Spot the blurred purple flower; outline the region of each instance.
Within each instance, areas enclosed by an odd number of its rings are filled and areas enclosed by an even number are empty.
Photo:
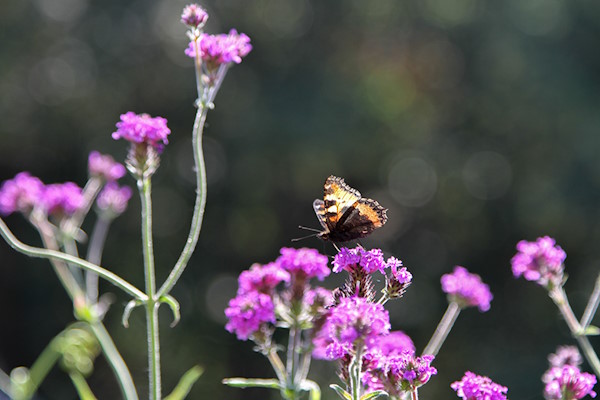
[[[0,214],[5,215],[9,215],[17,211],[26,214],[30,212],[40,201],[43,193],[44,185],[41,180],[32,176],[27,172],[20,172],[12,179],[5,181],[0,188]]]
[[[565,365],[570,365],[576,367],[580,366],[583,362],[582,357],[577,347],[573,346],[558,346],[556,353],[552,353],[547,357],[551,367],[561,367]]]
[[[184,24],[189,26],[193,28],[197,28],[201,27],[205,24],[208,19],[208,13],[202,7],[197,4],[189,4],[184,8],[181,16],[181,20]]]
[[[97,198],[97,205],[100,210],[109,212],[117,215],[121,214],[126,210],[128,202],[132,195],[132,191],[130,187],[126,186],[119,187],[118,183],[112,182],[108,182]]]
[[[197,43],[200,53],[200,57],[205,61],[210,69],[214,69],[224,64],[234,63],[239,64],[242,60],[252,49],[249,37],[243,33],[238,33],[235,29],[231,29],[228,34],[219,34],[215,35],[207,34],[202,34]],[[185,51],[185,54],[193,58],[196,56],[196,46],[193,40]]]
[[[275,287],[282,282],[289,283],[290,281],[290,273],[283,269],[279,264],[273,262],[263,266],[257,263],[252,265],[249,270],[243,271],[238,278],[239,289],[238,290],[238,294],[254,291],[270,294]]]
[[[490,307],[490,303],[493,297],[489,289],[489,286],[482,282],[479,275],[469,273],[467,269],[460,266],[456,266],[451,274],[444,274],[441,279],[442,290],[449,295],[452,301],[457,302],[461,307],[472,306],[477,306],[481,312],[489,311]]]
[[[69,216],[73,214],[84,206],[84,200],[81,187],[72,182],[46,185],[43,191],[41,202],[45,210],[48,215],[65,215]]]
[[[104,155],[96,151],[92,151],[89,155],[88,160],[88,168],[90,176],[98,177],[110,182],[111,181],[115,181],[121,178],[126,174],[126,170],[124,166],[116,161],[109,155]]]
[[[153,147],[160,151],[164,145],[168,144],[168,136],[171,132],[167,125],[167,119],[160,117],[151,117],[147,114],[136,114],[132,112],[120,115],[121,121],[116,124],[117,130],[112,134],[112,138],[116,140],[121,138],[136,144],[144,143]]]
[[[235,333],[239,340],[246,340],[260,329],[263,324],[268,323],[275,323],[274,305],[271,297],[266,294],[252,291],[241,294],[230,300],[229,305],[225,312],[228,321],[225,327],[228,332]]]
[[[596,378],[594,375],[580,371],[577,367],[570,365],[565,365],[561,367],[552,367],[545,373],[542,379],[545,384],[544,394],[544,398],[548,400],[572,400],[581,399],[586,396],[596,397],[596,393],[592,390],[596,382]]]
[[[302,278],[309,278],[317,277],[320,281],[330,274],[330,270],[328,266],[328,260],[327,256],[320,254],[317,250],[306,248],[297,249],[293,248],[281,248],[280,252],[281,254],[275,262],[282,268],[292,274]]]
[[[506,394],[508,390],[508,388],[493,382],[489,377],[481,376],[467,370],[461,381],[456,381],[450,385],[452,389],[456,391],[458,397],[462,398],[464,400],[506,400],[507,398]]]
[[[567,255],[560,246],[555,245],[555,240],[547,236],[538,239],[534,242],[528,242],[524,240],[518,242],[516,247],[518,252],[511,260],[513,275],[517,278],[522,276],[527,280],[536,282],[543,287],[561,286],[564,275],[564,261]]]

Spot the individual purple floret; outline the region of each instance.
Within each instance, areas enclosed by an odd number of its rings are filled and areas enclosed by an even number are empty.
[[[327,256],[320,254],[317,250],[306,248],[297,249],[293,248],[281,248],[280,252],[281,256],[275,261],[280,267],[294,275],[309,279],[315,277],[322,280],[330,274],[330,270],[328,267],[328,260]]]
[[[385,274],[386,263],[383,257],[383,252],[379,249],[373,249],[368,251],[359,246],[353,249],[342,248],[334,258],[333,265],[333,272],[338,273],[343,270],[351,272],[359,266],[367,273],[370,274],[379,271]]]
[[[9,215],[16,211],[28,214],[40,201],[43,193],[44,185],[38,178],[32,176],[27,172],[20,172],[12,179],[5,181],[0,188],[0,214],[5,215]]]
[[[241,294],[230,300],[229,305],[225,312],[228,321],[225,327],[228,332],[235,333],[239,340],[246,340],[258,331],[264,323],[268,323],[275,324],[275,318],[274,305],[270,296],[266,294],[253,291]]]
[[[125,186],[120,187],[116,182],[108,182],[99,195],[96,202],[97,205],[100,210],[108,212],[114,215],[118,215],[123,213],[126,210],[128,202],[132,195],[131,187]]]
[[[153,147],[160,151],[164,145],[168,144],[168,136],[171,132],[167,125],[167,119],[160,117],[151,117],[147,114],[136,114],[132,112],[120,115],[121,121],[116,124],[117,130],[112,135],[113,139],[117,140],[122,138],[133,143],[139,144],[144,143]]]
[[[288,283],[290,282],[290,273],[281,267],[278,263],[273,262],[263,266],[259,264],[253,264],[250,269],[242,272],[238,279],[239,288],[238,290],[238,294],[254,291],[270,294],[277,285],[283,282]]]
[[[596,397],[596,393],[592,390],[597,381],[594,375],[580,371],[577,367],[569,365],[565,365],[562,367],[553,367],[545,373],[542,379],[546,385],[544,391],[544,398],[548,400],[572,400],[581,399],[586,396]]]
[[[477,306],[482,313],[490,309],[490,303],[493,297],[489,289],[489,286],[483,283],[478,275],[469,273],[467,269],[457,265],[452,273],[443,275],[441,279],[442,290],[449,295],[450,299],[462,307],[471,306]]]
[[[220,34],[216,35],[206,34],[202,34],[197,42],[197,46],[200,52],[200,56],[207,65],[209,70],[215,69],[224,64],[234,63],[239,64],[242,60],[252,49],[250,42],[250,38],[246,35],[242,33],[238,33],[234,28],[227,34]],[[185,51],[185,54],[193,58],[196,56],[196,45],[193,40]]]
[[[511,260],[513,275],[517,278],[522,276],[527,280],[536,282],[540,285],[549,288],[562,285],[564,274],[564,262],[566,254],[561,247],[556,245],[554,239],[547,236],[538,238],[535,242],[528,242],[524,240],[518,242],[516,247],[518,252]]]
[[[313,354],[315,358],[338,359],[355,351],[357,346],[367,349],[375,343],[381,335],[385,335],[389,332],[390,326],[388,313],[381,304],[372,303],[361,297],[352,297],[348,298],[341,298],[338,305],[328,310],[325,321],[313,340],[315,347]]]
[[[548,356],[548,360],[550,364],[550,367],[561,367],[565,365],[570,365],[575,367],[579,367],[583,361],[582,357],[577,347],[573,346],[558,346],[556,353],[553,353]]]
[[[115,181],[121,178],[126,174],[126,170],[124,166],[114,160],[112,156],[108,155],[103,155],[96,151],[92,151],[89,155],[88,160],[88,168],[90,176],[101,178],[109,182],[111,181]]]
[[[70,216],[84,206],[84,200],[81,187],[72,182],[65,182],[67,183],[53,184],[45,186],[42,197],[41,202],[45,210],[48,215],[65,215]]]
[[[506,400],[507,398],[506,394],[508,390],[508,388],[493,382],[489,377],[481,376],[467,370],[461,381],[456,381],[450,385],[453,390],[456,391],[458,397],[462,398],[464,400]]]
[[[208,19],[208,13],[202,7],[197,4],[189,4],[184,8],[181,16],[181,20],[184,24],[189,26],[193,28],[201,28],[205,24]]]

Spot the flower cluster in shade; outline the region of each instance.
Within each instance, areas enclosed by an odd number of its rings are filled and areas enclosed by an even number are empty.
[[[550,288],[562,285],[564,274],[564,261],[567,255],[562,248],[558,246],[553,238],[546,236],[537,239],[534,243],[523,240],[517,243],[517,254],[512,258],[511,262],[513,275],[517,278],[523,276],[526,280],[533,281],[544,287]]]
[[[114,216],[121,214],[126,210],[128,202],[132,195],[132,191],[130,187],[126,186],[120,186],[114,182],[107,183],[98,196],[96,203],[98,209],[111,215]]]
[[[97,177],[109,182],[115,181],[125,176],[126,171],[124,166],[116,161],[109,155],[100,153],[96,151],[92,151],[88,158],[88,170],[91,176]]]
[[[188,4],[183,10],[181,17],[181,21],[186,25],[193,28],[201,28],[205,24],[209,17],[207,11],[197,4]]]
[[[225,311],[228,321],[226,328],[230,333],[235,333],[240,340],[248,340],[262,328],[275,323],[276,319],[275,311],[277,304],[283,296],[279,296],[276,289],[281,286],[288,289],[295,284],[300,284],[301,296],[304,308],[314,310],[331,303],[331,292],[322,288],[309,289],[307,281],[312,278],[323,280],[330,272],[327,257],[318,253],[316,250],[304,248],[299,249],[289,248],[282,248],[280,256],[273,262],[264,265],[254,264],[247,270],[242,272],[238,279],[238,289],[236,297],[229,302],[229,306]]]
[[[542,380],[545,384],[544,393],[544,398],[548,400],[571,400],[580,399],[586,396],[597,397],[593,389],[597,381],[595,375],[583,372],[578,368],[582,362],[581,355],[576,347],[572,346],[559,346],[556,352],[548,356],[550,367],[543,375]]]
[[[26,172],[20,172],[13,179],[5,181],[0,188],[0,214],[7,215],[17,212],[27,214],[36,208],[41,210],[49,215],[71,215],[84,206],[84,200],[81,188],[72,182],[44,185],[40,179],[32,176]]]
[[[362,297],[348,297],[340,299],[337,305],[328,309],[323,324],[313,338],[314,349],[312,354],[316,358],[334,360],[355,352],[358,347],[367,350],[373,346],[381,336],[389,333],[390,325],[388,311],[380,304],[373,303]]]
[[[493,297],[488,285],[482,282],[480,276],[475,274],[469,273],[467,269],[460,266],[456,266],[451,274],[446,274],[442,276],[441,281],[442,290],[447,293],[451,301],[456,302],[460,307],[474,306],[478,307],[481,312],[489,311],[490,307],[490,303]]]
[[[467,371],[461,380],[453,383],[450,386],[456,393],[458,397],[464,400],[506,400],[508,388],[492,381],[489,377],[481,376],[469,371]]]
[[[228,34],[220,34],[214,35],[205,33],[201,34],[197,41],[191,41],[188,47],[185,51],[186,55],[193,58],[196,57],[196,49],[198,49],[201,59],[207,64],[209,69],[215,69],[222,65],[233,63],[239,64],[242,60],[252,49],[249,37],[243,33],[238,33],[235,29],[231,29]]]
[[[139,144],[145,144],[154,148],[159,151],[168,143],[168,136],[171,132],[167,125],[167,119],[160,117],[152,117],[147,114],[136,114],[130,111],[120,116],[120,122],[116,123],[117,130],[112,134],[112,138],[116,140],[122,138],[132,143]]]

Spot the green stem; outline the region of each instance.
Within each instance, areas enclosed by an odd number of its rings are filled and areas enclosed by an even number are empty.
[[[203,105],[199,103],[193,130],[193,150],[196,173],[196,197],[192,221],[187,240],[183,250],[178,260],[167,278],[157,293],[157,297],[166,296],[171,291],[180,277],[187,265],[192,255],[197,243],[200,234],[206,202],[206,173],[202,145],[202,135],[208,109]]]
[[[76,265],[83,269],[93,272],[135,298],[141,301],[147,301],[147,295],[117,275],[97,265],[91,263],[79,258],[54,250],[39,248],[27,245],[18,240],[12,233],[4,222],[0,217],[0,234],[9,245],[15,250],[21,253],[32,257],[63,261],[69,263]]]
[[[295,359],[298,332],[298,328],[293,324],[289,329],[289,335],[287,352],[286,359],[286,386],[289,390],[294,388],[294,378],[296,365],[295,364]]]
[[[35,361],[31,368],[29,370],[29,380],[27,388],[27,399],[32,397],[34,395],[41,384],[50,371],[62,355],[54,349],[54,345],[56,338],[54,338],[46,347]]]
[[[99,265],[101,262],[102,253],[110,225],[111,219],[105,218],[100,215],[96,222],[91,235],[86,259],[93,264]],[[90,271],[86,271],[86,293],[88,300],[92,303],[97,303],[99,291],[98,286],[98,275]]]
[[[429,342],[422,353],[436,356],[446,338],[457,319],[461,309],[459,305],[455,302],[451,301],[446,311]]]
[[[146,302],[146,314],[148,349],[149,381],[149,386],[150,398],[153,400],[161,400],[161,394],[160,347],[159,340],[158,311],[159,305],[156,294],[156,284],[154,260],[152,230],[152,213],[151,190],[151,181],[150,177],[144,177],[138,180],[138,188],[140,191],[142,210],[142,241],[144,264],[146,294],[148,299]]]
[[[100,321],[89,325],[100,345],[107,361],[114,373],[124,398],[128,400],[138,400],[138,397],[135,386],[128,368],[117,349],[111,337],[104,326]]]
[[[585,330],[590,324],[593,318],[600,303],[600,275],[596,280],[595,286],[592,295],[591,295],[583,315],[580,322],[581,328]]]
[[[10,376],[0,369],[0,392],[1,392],[7,395],[11,396],[11,381]]]
[[[80,400],[97,400],[97,399],[91,390],[84,377],[79,373],[69,373],[69,376],[79,396]]]
[[[275,347],[269,349],[267,353],[265,354],[272,366],[276,374],[281,385],[285,385],[286,377],[285,368],[280,358],[277,353]]]
[[[351,362],[349,368],[349,373],[351,386],[351,390],[352,400],[360,400],[362,388],[361,374],[362,364],[362,346],[358,346],[356,353]]]
[[[577,341],[586,359],[594,371],[595,375],[600,378],[600,361],[596,353],[590,343],[588,337],[583,335],[583,329],[573,312],[568,300],[566,293],[561,285],[549,291],[549,295],[559,309],[571,332]]]

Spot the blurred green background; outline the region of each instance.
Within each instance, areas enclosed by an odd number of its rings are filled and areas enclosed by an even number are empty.
[[[205,140],[209,184],[206,213],[199,246],[174,294],[182,304],[182,322],[171,330],[168,309],[160,311],[164,389],[167,394],[185,370],[198,363],[207,369],[189,397],[195,399],[277,399],[276,392],[225,388],[219,381],[228,376],[272,377],[267,361],[224,329],[224,308],[236,289],[236,276],[255,262],[269,262],[300,233],[296,225],[319,226],[310,204],[322,194],[322,183],[329,174],[343,176],[350,185],[389,208],[387,225],[362,242],[402,259],[414,275],[414,282],[403,299],[389,305],[393,328],[405,330],[422,350],[447,306],[438,279],[458,263],[481,275],[494,294],[491,312],[464,311],[434,364],[440,371],[420,392],[423,399],[456,398],[449,385],[469,369],[508,386],[511,399],[540,399],[543,386],[539,379],[547,367],[546,356],[560,344],[574,343],[546,292],[534,284],[511,278],[510,263],[516,241],[549,234],[567,251],[568,291],[576,315],[581,315],[599,269],[600,129],[600,2],[593,0],[411,0],[338,1],[280,0],[215,0],[203,4],[211,14],[206,31],[216,33],[235,28],[250,35],[254,49],[241,65],[231,68],[208,118]],[[0,181],[25,169],[48,183],[70,180],[85,184],[87,155],[94,149],[123,160],[128,146],[110,138],[120,114],[129,110],[167,117],[172,133],[154,181],[155,247],[159,280],[165,278],[184,244],[194,201],[191,136],[194,114],[195,84],[191,61],[183,53],[187,41],[179,17],[185,1],[2,0],[0,12]],[[71,306],[47,261],[27,259],[0,242],[0,368],[7,371],[20,365],[30,365],[52,337],[73,319]],[[127,212],[114,223],[104,256],[104,265],[142,288],[143,281],[138,198],[133,199]],[[126,296],[106,284],[102,287],[117,297],[105,320],[134,375],[141,397],[147,396],[144,313],[135,310],[128,330],[119,323]],[[118,389],[106,364],[100,357],[90,383],[100,399],[119,398]],[[40,389],[39,399],[75,399],[68,377],[55,370]],[[315,362],[311,376],[322,384],[324,399],[335,399],[327,384],[336,381],[333,364]],[[39,245],[39,239],[23,219],[15,215],[5,220],[24,242]],[[313,238],[299,243],[333,255],[335,250]]]

